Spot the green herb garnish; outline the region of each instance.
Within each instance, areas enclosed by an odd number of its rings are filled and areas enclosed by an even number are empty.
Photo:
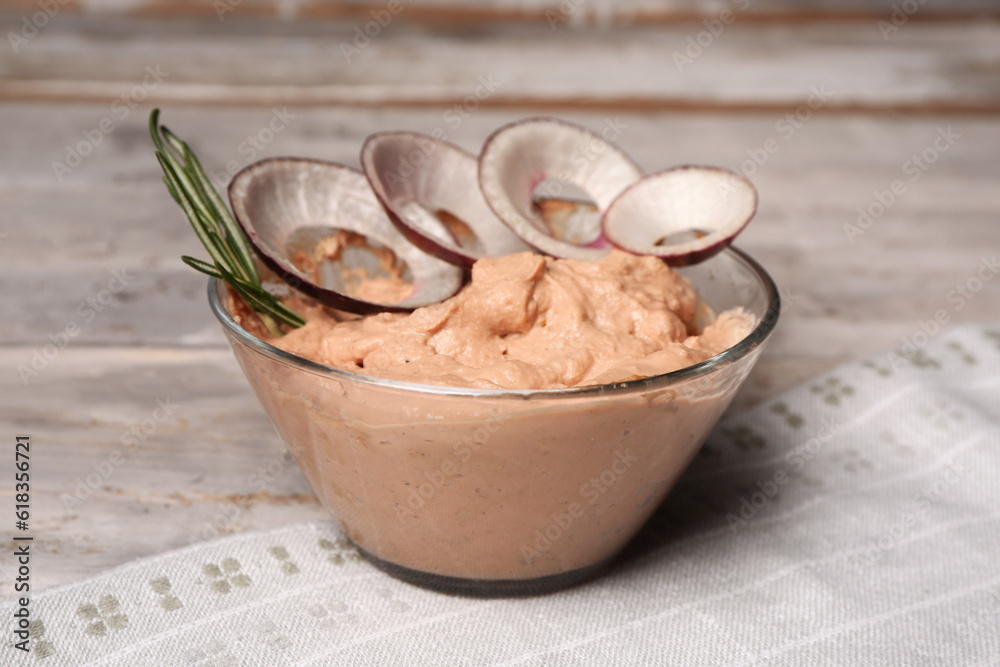
[[[211,263],[188,256],[182,256],[182,261],[198,271],[225,281],[260,318],[269,331],[276,336],[281,334],[278,321],[294,328],[306,324],[303,318],[262,287],[252,252],[246,239],[223,200],[210,181],[197,158],[188,145],[164,126],[158,125],[159,109],[155,109],[150,113],[149,128],[168,191],[184,211],[193,228],[212,259]]]

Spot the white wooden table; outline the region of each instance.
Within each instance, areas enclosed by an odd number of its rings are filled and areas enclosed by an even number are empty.
[[[952,323],[1000,319],[1000,279],[990,265],[1000,248],[1000,8],[987,0],[927,1],[911,14],[893,13],[892,2],[686,1],[425,0],[337,3],[302,0],[74,2],[41,19],[35,1],[0,2],[0,286],[0,383],[3,447],[0,529],[6,544],[14,531],[12,477],[14,435],[31,435],[32,580],[36,590],[94,574],[115,565],[221,534],[325,516],[262,413],[207,308],[204,279],[180,263],[180,254],[203,254],[191,230],[163,187],[145,126],[152,106],[163,107],[163,121],[193,143],[207,167],[225,183],[227,170],[275,154],[311,156],[354,164],[365,135],[386,129],[443,130],[449,139],[474,151],[499,124],[531,114],[556,114],[598,129],[608,120],[625,123],[619,142],[648,171],[683,163],[717,164],[745,172],[761,191],[761,210],[738,244],[765,264],[781,287],[787,305],[777,331],[734,408],[751,405],[847,359],[899,347],[936,318]],[[13,594],[12,548],[0,551],[0,597]]]

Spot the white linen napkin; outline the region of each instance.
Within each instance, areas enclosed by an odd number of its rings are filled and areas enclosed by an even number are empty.
[[[364,562],[328,521],[233,536],[130,563],[93,578],[38,593],[31,598],[30,652],[15,649],[16,599],[0,603],[6,631],[0,665],[268,665],[811,665],[996,664],[1000,657],[1000,325],[967,325],[907,344],[908,349],[844,365],[774,399],[724,420],[650,523],[609,571],[587,584],[543,597],[483,600],[445,596],[399,582]]]

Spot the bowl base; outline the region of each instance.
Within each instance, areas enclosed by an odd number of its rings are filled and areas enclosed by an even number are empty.
[[[383,560],[358,547],[359,551],[365,559],[384,572],[396,578],[419,587],[451,595],[481,598],[523,597],[546,594],[581,583],[595,576],[610,563],[612,558],[593,565],[568,572],[530,579],[470,579],[437,574],[416,570]]]

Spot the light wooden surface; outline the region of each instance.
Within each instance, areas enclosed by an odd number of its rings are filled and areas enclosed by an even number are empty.
[[[180,254],[202,254],[189,227],[162,187],[145,126],[152,105],[163,106],[164,121],[192,142],[211,172],[274,154],[312,156],[355,164],[362,139],[372,131],[391,129],[444,130],[451,140],[473,150],[503,122],[538,113],[553,113],[598,129],[610,118],[626,124],[619,142],[649,171],[681,163],[716,164],[744,171],[760,189],[761,211],[738,243],[764,263],[782,288],[787,305],[776,333],[734,407],[752,405],[846,360],[898,347],[940,310],[951,323],[1000,318],[1000,276],[960,303],[948,296],[1000,250],[1000,26],[995,2],[929,2],[886,36],[876,22],[891,19],[891,2],[588,2],[550,27],[558,2],[413,0],[349,63],[340,47],[385,4],[243,1],[219,21],[210,2],[70,2],[17,51],[0,42],[0,341],[0,422],[9,443],[17,433],[32,437],[32,578],[37,590],[225,532],[270,527],[324,515],[255,401],[206,306],[204,280],[179,262]],[[747,6],[692,62],[679,69],[673,60],[726,7]],[[898,179],[906,190],[852,243],[844,229]],[[26,385],[18,369],[72,324],[80,330]],[[114,125],[71,172],[60,174],[52,167],[107,119]],[[37,3],[21,1],[0,4],[0,36],[20,30]],[[258,152],[240,145],[287,107],[288,125]],[[5,453],[1,535],[13,533],[10,445]],[[475,94],[482,78],[500,83],[457,123],[454,105]],[[12,593],[12,560],[7,549],[0,553],[0,596]],[[129,450],[122,439],[143,422],[152,432]],[[801,124],[789,124],[787,113],[805,115],[812,89],[823,91]],[[927,151],[934,163],[914,172],[910,159]],[[773,149],[761,165],[745,162],[767,145]],[[126,453],[117,466],[107,463],[116,449]]]

